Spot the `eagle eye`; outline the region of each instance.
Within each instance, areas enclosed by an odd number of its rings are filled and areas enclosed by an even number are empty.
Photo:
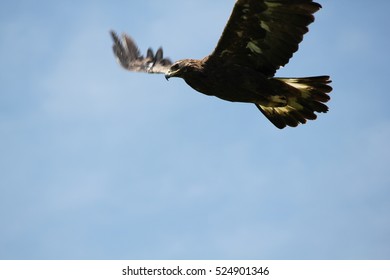
[[[180,68],[179,65],[180,64],[175,64],[171,66],[171,70],[174,71],[178,70]]]

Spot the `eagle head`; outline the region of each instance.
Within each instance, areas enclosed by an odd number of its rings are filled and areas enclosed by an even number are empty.
[[[170,77],[179,77],[183,78],[187,75],[186,74],[191,72],[197,69],[197,61],[195,60],[186,59],[184,60],[180,60],[174,63],[170,68],[165,75],[165,77],[168,81]]]

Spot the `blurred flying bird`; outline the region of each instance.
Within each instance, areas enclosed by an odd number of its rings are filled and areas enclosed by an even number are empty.
[[[320,9],[321,5],[310,0],[237,0],[230,18],[214,51],[208,56],[200,60],[192,59],[185,59],[172,63],[170,59],[164,57],[162,47],[155,53],[149,48],[146,55],[142,56],[135,42],[130,36],[123,34],[121,39],[111,30],[111,35],[114,42],[113,50],[118,61],[125,69],[136,72],[157,73],[164,74],[166,78],[177,77],[183,78],[188,85],[201,93],[233,102],[253,103],[275,126],[281,129],[287,126],[295,127],[317,118],[316,113],[327,113],[328,107],[324,104],[331,99],[328,94],[332,91],[330,77],[326,75],[322,76],[299,78],[286,78],[274,77],[277,70],[287,64],[297,50],[304,34],[308,33],[308,27],[314,20],[313,14]]]

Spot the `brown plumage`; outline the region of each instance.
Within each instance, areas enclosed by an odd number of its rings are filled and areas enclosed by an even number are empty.
[[[163,73],[167,79],[174,77],[179,77],[185,79],[186,83],[199,92],[233,102],[253,103],[275,126],[281,129],[287,126],[296,127],[299,123],[304,124],[308,120],[316,119],[316,113],[326,113],[329,108],[324,104],[331,99],[328,94],[333,89],[329,86],[331,82],[329,76],[324,76],[301,78],[278,78],[274,77],[277,70],[288,63],[290,59],[298,49],[298,45],[303,39],[303,35],[308,32],[308,27],[314,20],[313,14],[321,8],[320,4],[316,3],[311,0],[237,0],[231,16],[219,41],[213,53],[201,60],[189,59],[180,60],[172,64],[170,60],[164,57],[161,47],[155,55],[150,48],[145,59],[140,53],[134,41],[128,36],[124,34],[121,41],[115,33],[111,32],[114,43],[114,52],[120,64],[125,68],[131,71],[154,73]]]

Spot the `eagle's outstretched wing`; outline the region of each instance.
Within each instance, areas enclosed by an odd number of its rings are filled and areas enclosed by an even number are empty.
[[[209,58],[210,60],[219,59],[222,61],[226,61],[255,69],[270,77],[274,76],[277,69],[287,64],[292,56],[298,49],[298,45],[303,39],[303,35],[308,32],[308,25],[314,21],[313,14],[321,8],[321,5],[310,0],[237,0],[231,16],[219,41],[216,48]]]
[[[162,48],[159,48],[155,55],[153,51],[150,47],[147,51],[146,57],[142,56],[135,42],[128,35],[124,34],[122,36],[122,41],[115,32],[111,31],[111,35],[114,42],[113,49],[114,53],[117,58],[118,62],[127,70],[136,72],[157,73],[165,74],[169,69],[172,64],[169,58],[163,58],[163,52]]]

